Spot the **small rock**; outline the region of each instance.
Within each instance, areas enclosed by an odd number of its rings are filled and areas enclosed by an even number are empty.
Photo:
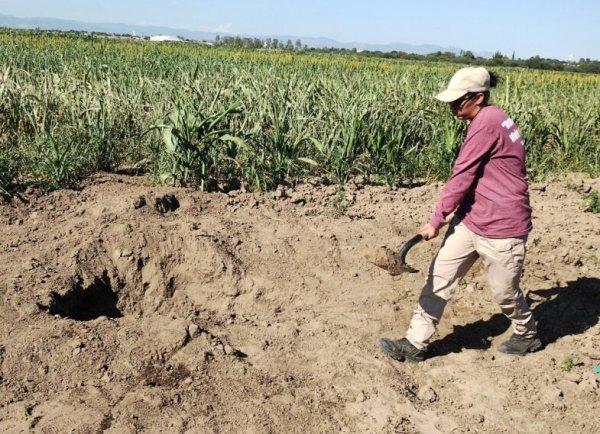
[[[204,354],[204,361],[210,361],[214,359],[214,354],[210,351],[205,351]]]
[[[193,338],[199,334],[199,327],[195,324],[191,324],[188,326],[188,330],[189,336]]]
[[[108,372],[104,374],[101,379],[103,382],[108,383],[112,380],[111,379],[108,373]]]
[[[287,196],[285,187],[281,186],[280,186],[273,192],[272,197],[274,199],[285,199]]]
[[[418,390],[417,396],[419,400],[432,403],[436,401],[438,397],[437,396],[436,392],[430,387],[425,387]]]
[[[361,403],[366,401],[367,399],[366,394],[362,391],[357,395],[356,399],[356,403],[357,402]]]
[[[366,178],[364,175],[357,175],[353,180],[354,185],[357,187],[361,187],[365,185],[367,183]]]
[[[329,197],[335,195],[337,190],[336,191],[336,187],[332,185],[327,187],[323,190],[324,195]]]
[[[295,194],[290,197],[290,202],[293,204],[305,204],[306,202],[306,200],[304,196],[300,194]]]
[[[530,187],[531,190],[536,191],[545,192],[547,188],[547,185],[545,184],[531,184]]]
[[[78,339],[72,340],[70,344],[71,348],[75,349],[84,347],[84,343],[80,340]]]

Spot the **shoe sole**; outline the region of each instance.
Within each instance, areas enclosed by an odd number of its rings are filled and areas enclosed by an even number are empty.
[[[394,349],[387,341],[382,339],[378,342],[378,346],[386,355],[395,360],[401,362],[418,363],[424,360],[415,359],[405,355],[399,355]]]
[[[511,355],[525,356],[526,354],[535,352],[541,349],[542,349],[543,345],[541,341],[537,341],[534,345],[530,347],[524,352],[515,352],[505,351],[501,349],[498,349],[498,351],[504,354]]]

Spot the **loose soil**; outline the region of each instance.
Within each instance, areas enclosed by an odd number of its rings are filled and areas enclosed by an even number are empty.
[[[480,263],[465,278],[447,309],[426,362],[406,365],[386,358],[375,345],[379,337],[403,337],[431,260],[442,239],[420,243],[410,251],[407,261],[421,272],[394,277],[364,260],[364,251],[382,245],[396,249],[424,224],[441,190],[441,184],[395,189],[349,184],[341,201],[334,187],[315,182],[272,193],[205,193],[184,189],[152,187],[145,178],[101,173],[87,180],[80,190],[64,190],[46,194],[30,190],[10,198],[0,198],[0,432],[81,433],[361,432],[392,433],[600,433],[600,375],[594,372],[600,361],[600,215],[584,212],[583,192],[600,188],[600,180],[575,177],[570,181],[531,186],[535,230],[530,235],[522,285],[536,317],[545,349],[521,358],[498,353],[496,347],[511,334],[510,325],[492,301]]]

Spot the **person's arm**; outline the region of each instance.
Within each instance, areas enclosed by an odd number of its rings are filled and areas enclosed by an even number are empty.
[[[498,139],[498,137],[484,129],[479,129],[469,136],[462,146],[454,166],[453,173],[446,185],[428,224],[437,232],[446,222],[446,217],[450,214],[455,211],[470,190],[475,180],[478,171],[482,164],[487,160],[493,149]]]

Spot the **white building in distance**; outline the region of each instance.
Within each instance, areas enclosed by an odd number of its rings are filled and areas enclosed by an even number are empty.
[[[150,41],[157,42],[164,42],[168,41],[173,42],[180,42],[183,40],[180,38],[175,36],[165,35],[156,35],[150,37]]]

